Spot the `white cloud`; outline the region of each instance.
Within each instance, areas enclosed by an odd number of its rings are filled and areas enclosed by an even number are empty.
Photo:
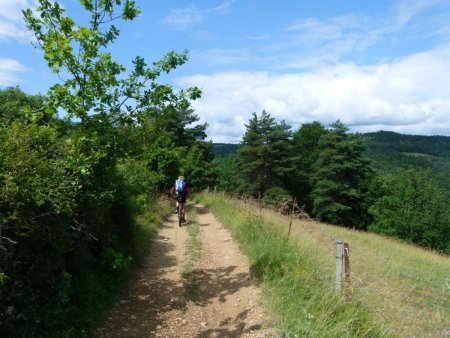
[[[28,8],[36,8],[37,4],[37,0],[0,0],[0,42],[5,42],[9,41],[18,42],[28,42],[32,40],[32,35],[26,28],[23,19],[22,10]]]
[[[15,84],[19,81],[18,74],[26,71],[26,68],[22,64],[15,60],[11,59],[4,58],[0,58],[0,85],[5,87],[10,86]]]
[[[175,29],[181,30],[185,30],[193,26],[200,24],[203,20],[203,16],[200,11],[194,4],[184,9],[173,9],[167,17],[163,19],[163,23]]]
[[[244,125],[254,112],[260,113],[264,108],[279,121],[283,119],[297,129],[301,123],[317,120],[326,126],[338,119],[350,126],[353,131],[374,131],[382,129],[419,134],[450,134],[448,115],[450,111],[450,78],[442,74],[450,74],[450,65],[447,60],[450,53],[450,45],[444,45],[427,52],[415,54],[391,63],[362,66],[351,64],[340,64],[321,68],[315,71],[286,74],[276,74],[264,72],[228,72],[209,75],[198,75],[179,78],[177,84],[183,87],[195,85],[203,89],[203,97],[193,104],[202,121],[210,123],[209,134],[215,142],[239,142],[245,130]]]

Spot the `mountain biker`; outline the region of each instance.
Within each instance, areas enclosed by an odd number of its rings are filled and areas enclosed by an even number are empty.
[[[177,180],[175,182],[172,188],[172,194],[176,200],[176,213],[180,212],[179,211],[179,208],[181,208],[181,212],[182,222],[186,224],[185,213],[185,208],[187,197],[188,197],[189,189],[186,183],[184,176],[179,176]]]

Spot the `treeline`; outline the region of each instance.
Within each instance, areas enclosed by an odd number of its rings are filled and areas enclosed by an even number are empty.
[[[446,193],[429,172],[412,168],[387,171],[376,170],[367,156],[366,139],[361,135],[348,133],[348,128],[338,120],[327,129],[318,122],[305,123],[296,132],[284,122],[277,122],[265,110],[259,115],[255,113],[246,125],[246,131],[239,146],[220,145],[221,152],[229,155],[216,158],[218,169],[218,189],[231,193],[236,193],[255,198],[260,198],[268,204],[291,200],[294,196],[301,207],[313,217],[322,221],[363,230],[368,230],[448,253],[450,249],[450,210]],[[238,149],[232,153],[232,148]]]
[[[113,24],[116,19],[131,20],[140,12],[130,1],[82,1],[82,5],[90,16],[89,26],[77,25],[58,3],[41,0],[36,11],[25,11],[25,19],[51,69],[56,73],[62,73],[65,80],[51,87],[46,96],[31,96],[14,87],[0,91],[0,337],[77,337],[95,320],[100,304],[114,284],[121,280],[130,264],[138,238],[135,216],[154,204],[158,195],[168,189],[178,174],[185,174],[196,189],[207,188],[213,178],[211,144],[204,141],[206,124],[198,124],[199,118],[192,110],[190,102],[201,95],[197,87],[175,92],[170,86],[158,84],[156,79],[187,61],[187,53],[171,53],[149,67],[140,56],[134,60],[132,72],[126,73],[124,67],[113,60],[105,48],[115,40],[119,32]],[[59,118],[57,112],[63,110],[66,118]]]

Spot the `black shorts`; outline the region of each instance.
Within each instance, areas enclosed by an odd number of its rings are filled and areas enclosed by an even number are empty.
[[[185,192],[177,192],[176,199],[179,203],[186,203],[186,201],[187,197]]]

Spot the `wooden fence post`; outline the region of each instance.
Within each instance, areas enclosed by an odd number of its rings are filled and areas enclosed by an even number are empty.
[[[294,196],[293,201],[293,203],[292,208],[290,221],[288,234],[288,238],[290,237],[291,229],[292,224],[295,211],[296,198]]]
[[[343,241],[339,239],[336,242],[336,291],[340,291],[341,290],[342,282],[342,267],[343,247]]]
[[[262,215],[262,200],[261,193],[259,190],[258,195],[258,200],[259,214],[260,219]]]
[[[344,254],[343,252],[344,258],[344,269],[345,273],[346,289],[347,296],[350,298],[352,297],[353,290],[352,288],[350,276],[350,269],[349,250],[349,245],[348,243],[344,243]]]

